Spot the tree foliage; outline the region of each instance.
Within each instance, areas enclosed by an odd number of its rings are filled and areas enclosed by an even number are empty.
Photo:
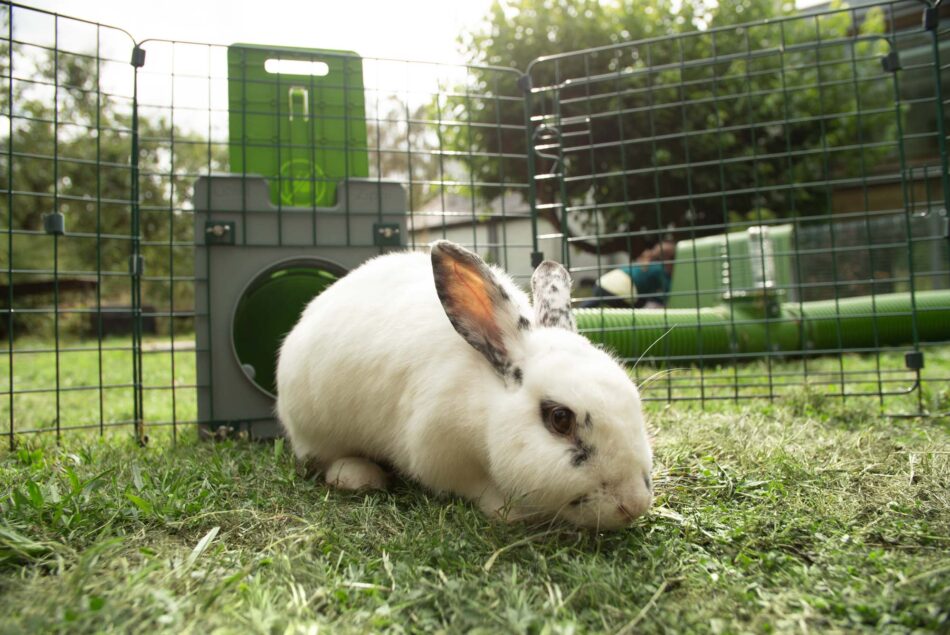
[[[814,217],[830,213],[835,185],[865,178],[896,154],[893,76],[882,70],[884,18],[879,8],[857,14],[845,9],[819,16],[803,16],[777,0],[744,0],[707,5],[700,0],[622,0],[606,3],[592,1],[515,0],[494,3],[482,28],[461,38],[471,63],[510,66],[528,71],[533,87],[530,109],[537,174],[563,178],[538,178],[539,212],[562,231],[587,238],[575,244],[589,250],[638,252],[671,229],[676,237],[722,232],[728,222],[780,217]],[[452,136],[449,142],[473,155],[469,163],[481,183],[499,182],[498,155],[526,155],[527,136],[491,134],[495,121],[524,121],[523,104],[494,98],[486,78],[494,71],[484,71],[476,89],[486,94],[472,111],[474,134]],[[529,182],[527,161],[507,162],[505,178],[511,183]],[[500,195],[499,187],[481,187],[478,193],[488,201]]]

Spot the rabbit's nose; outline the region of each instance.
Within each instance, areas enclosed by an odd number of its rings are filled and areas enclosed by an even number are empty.
[[[642,515],[648,510],[652,503],[652,493],[651,484],[647,476],[641,479],[635,479],[618,492],[617,496],[619,513],[627,517],[631,520]]]
[[[633,496],[624,496],[618,504],[618,512],[627,519],[632,520],[644,514],[650,508],[652,501],[652,496],[648,493],[643,493]]]

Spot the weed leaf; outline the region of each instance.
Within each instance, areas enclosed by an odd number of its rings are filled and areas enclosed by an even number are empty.
[[[128,491],[126,494],[127,499],[131,501],[140,511],[147,515],[153,514],[154,508],[150,502]]]
[[[28,494],[33,507],[39,510],[43,508],[44,502],[44,497],[38,485],[33,480],[28,480],[26,484]]]
[[[217,535],[220,529],[220,526],[215,526],[200,540],[186,560],[185,565],[186,568],[191,568],[197,560],[208,547]]]

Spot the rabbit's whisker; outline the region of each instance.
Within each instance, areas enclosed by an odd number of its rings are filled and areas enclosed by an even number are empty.
[[[690,369],[683,367],[676,367],[678,368],[665,369],[655,372],[640,383],[639,388],[641,392],[646,390],[649,386],[664,377],[680,371],[687,371]]]
[[[632,368],[635,369],[644,357],[654,346],[668,335],[676,326],[674,323],[664,334],[659,337],[648,347],[642,352],[640,356],[634,364]]]

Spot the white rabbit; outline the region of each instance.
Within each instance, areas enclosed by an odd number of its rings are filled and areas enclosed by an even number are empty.
[[[577,333],[570,309],[570,275],[561,265],[546,260],[531,277],[535,307],[505,273],[487,265],[476,255],[449,241],[434,242],[430,253],[398,253],[375,258],[348,274],[313,300],[282,345],[277,372],[277,411],[299,460],[314,462],[323,470],[328,483],[346,489],[385,488],[386,475],[376,462],[384,463],[436,491],[454,493],[476,501],[485,512],[510,519],[560,517],[580,526],[611,528],[623,526],[650,508],[652,459],[637,389],[621,365]]]

